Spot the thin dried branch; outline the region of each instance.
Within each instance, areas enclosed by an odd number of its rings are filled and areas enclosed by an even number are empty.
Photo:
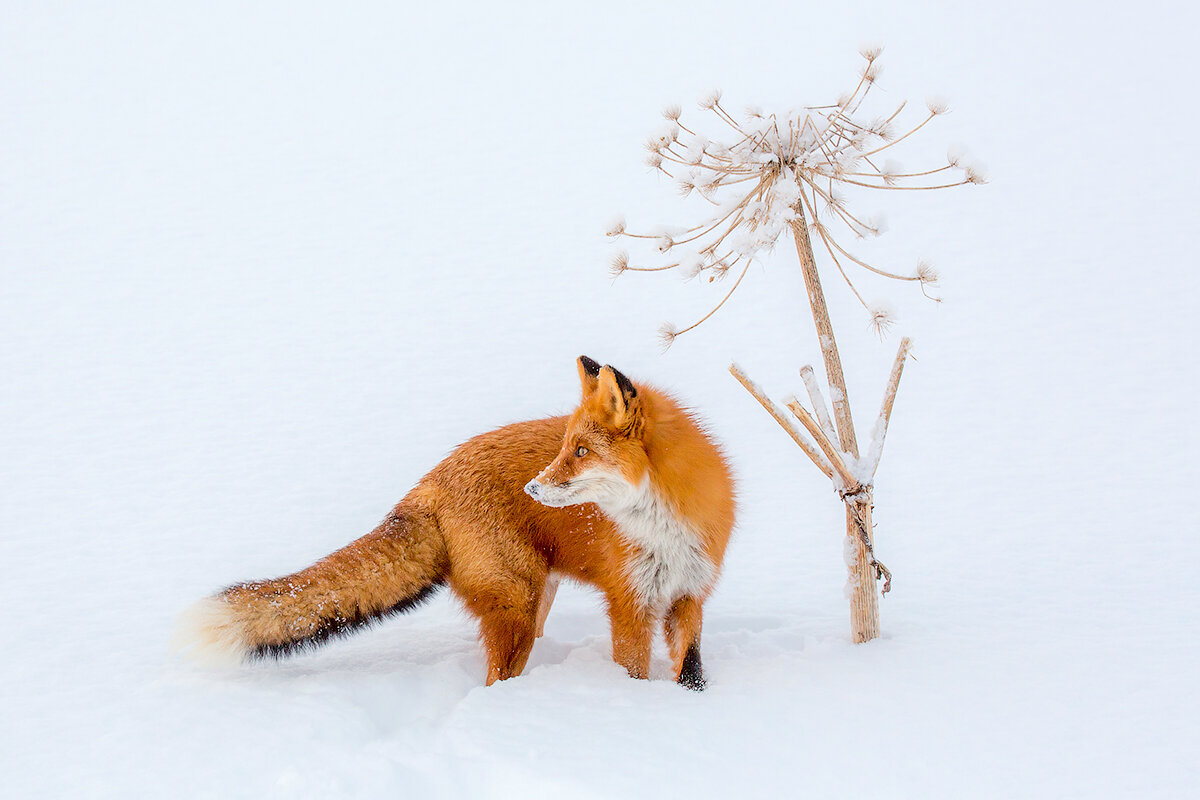
[[[886,144],[868,152],[864,155],[869,156],[890,148],[895,145],[908,138],[922,128],[938,114],[932,112],[922,122],[900,137],[890,141]]]
[[[975,183],[980,183],[984,181],[980,180],[972,180],[969,177],[957,182],[926,186],[907,186],[879,184],[873,184],[860,181],[852,180],[848,178],[840,178],[843,182],[848,184],[867,188],[883,190],[908,191],[920,191],[944,189]]]
[[[731,363],[729,371],[777,422],[826,477],[833,479],[833,471],[828,462],[817,447],[810,443],[791,421],[757,385],[745,375],[744,371],[735,363]]]
[[[904,337],[901,342],[886,385],[880,411],[872,433],[872,438],[865,458],[860,466],[860,473],[864,483],[872,483],[880,461],[894,403],[899,383],[912,342],[909,337]]]
[[[892,177],[896,179],[909,179],[928,176],[949,170],[957,168],[953,165],[948,164],[943,166],[921,172],[911,173],[893,173]],[[854,177],[873,177],[883,172],[865,157],[863,160],[868,163],[875,169],[875,173],[857,172],[845,172],[844,175]]]
[[[818,421],[824,433],[831,443],[838,440],[830,412],[811,365],[805,365],[799,370]]]
[[[801,422],[810,435],[817,443],[834,470],[841,482],[839,489],[851,494],[855,493],[861,488],[860,483],[846,464],[841,451],[826,437],[819,424],[807,410],[801,405],[794,396],[784,401],[785,405]]]
[[[831,259],[854,296],[865,309],[870,310],[870,306],[854,285],[830,244],[830,238],[826,231],[825,226],[818,222],[814,222],[810,227],[816,230],[827,250]],[[808,213],[816,215],[814,211],[810,208]]]
[[[685,328],[677,330],[673,330],[665,343],[668,347],[676,337],[693,329],[704,322],[717,312],[728,300],[736,290],[745,276],[750,266],[749,262],[747,262],[741,273],[729,291],[715,307],[697,321]],[[734,262],[718,273],[721,275],[738,262]]]
[[[908,276],[900,275],[879,269],[849,253],[831,237],[825,237],[825,241],[836,249],[844,256],[856,264],[878,275],[896,280],[907,281],[918,281],[922,279],[918,275]]]

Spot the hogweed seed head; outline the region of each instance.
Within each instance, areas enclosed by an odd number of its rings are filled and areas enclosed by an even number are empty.
[[[879,57],[883,51],[883,46],[877,43],[871,43],[862,46],[859,51],[862,56],[870,62],[874,62]]]
[[[948,112],[949,108],[947,101],[943,98],[936,96],[932,96],[926,99],[926,104],[927,108],[932,115],[936,116],[944,114]]]
[[[987,183],[988,181],[983,169],[980,165],[968,165],[963,168],[964,174],[964,179],[969,183],[979,185]]]
[[[619,276],[629,268],[629,256],[628,252],[624,250],[620,250],[614,254],[610,261],[610,274],[614,277]]]
[[[714,89],[702,97],[699,102],[699,106],[703,109],[713,109],[720,101],[722,94],[719,89]]]
[[[691,280],[697,277],[704,268],[704,261],[698,254],[689,254],[680,259],[679,267],[679,271],[684,280]]]
[[[689,179],[697,189],[703,192],[712,187],[714,183],[718,181],[720,176],[707,169],[692,169]]]
[[[883,118],[877,118],[872,121],[868,127],[868,132],[873,135],[885,141],[889,141],[895,137],[895,130],[890,120]]]
[[[670,147],[678,138],[680,128],[673,124],[656,134],[649,137],[645,144],[645,148],[652,153],[659,154],[663,150]]]
[[[680,118],[682,111],[681,107],[677,104],[672,104],[665,107],[662,113],[664,118],[670,121],[675,122]]]
[[[679,334],[677,327],[673,324],[668,322],[660,326],[658,333],[660,343],[664,351],[670,347]]]
[[[923,284],[932,285],[936,285],[940,278],[938,273],[928,261],[923,259],[918,262],[915,277]]]
[[[869,307],[868,312],[870,316],[870,325],[873,331],[882,339],[887,334],[897,321],[895,316],[889,307],[880,303],[874,303]]]
[[[903,172],[902,166],[895,160],[887,159],[879,170],[880,176],[886,185],[896,185],[897,181],[897,176]]]

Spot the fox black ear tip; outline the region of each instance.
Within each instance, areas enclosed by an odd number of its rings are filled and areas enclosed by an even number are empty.
[[[599,374],[601,367],[599,363],[586,355],[580,355],[577,362],[581,365],[588,375],[594,377]]]
[[[626,396],[631,399],[637,396],[637,392],[636,388],[627,376],[620,371],[610,365],[603,366],[611,371],[619,387]]]

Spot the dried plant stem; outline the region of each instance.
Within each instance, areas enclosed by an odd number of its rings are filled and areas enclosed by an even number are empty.
[[[719,310],[729,298],[736,290],[745,276],[750,266],[750,262],[747,262],[737,280],[722,300],[711,310],[703,317],[691,325],[674,333],[673,336],[688,332],[704,322]]]
[[[848,573],[847,590],[850,599],[852,639],[857,643],[868,641],[879,635],[877,580],[884,579],[882,593],[890,591],[891,572],[874,557],[872,513],[873,507],[873,485],[861,480],[862,465],[838,448],[823,398],[810,366],[801,369],[818,415],[826,418],[824,424],[811,414],[793,396],[784,403],[818,445],[814,448],[735,362],[730,367],[730,372],[785,430],[824,474],[832,480],[839,497],[846,504],[847,520],[845,549]],[[904,360],[911,343],[906,337],[889,380],[876,430],[886,430]],[[871,456],[876,456],[881,452],[883,440],[881,436],[872,442]]]
[[[853,563],[847,564],[849,574],[848,587],[852,636],[854,643],[863,643],[879,636],[878,592],[876,588],[877,572],[872,568],[875,563],[872,553],[873,549],[872,494],[869,488],[852,499],[846,497],[847,546],[854,549]],[[890,575],[884,567],[883,572],[888,576],[885,592],[890,584]]]
[[[820,281],[802,205],[796,207],[797,214],[791,225],[809,299],[830,386],[835,422],[841,445],[841,450],[857,458],[858,450],[842,366]]]
[[[800,369],[800,373],[811,401],[814,411],[824,433],[831,442],[837,441],[836,435],[828,407],[816,378],[815,373],[811,365],[805,365]]]
[[[868,463],[864,471],[865,475],[869,476],[869,480],[873,481],[880,460],[898,386],[911,345],[911,338],[905,337],[901,341],[885,390],[879,415],[874,428],[867,458]]]
[[[920,281],[919,276],[903,276],[879,269],[860,259],[848,252],[831,237],[826,235],[823,228],[820,231],[822,238],[827,244],[831,245],[839,251],[844,256],[856,264],[876,274],[896,280],[905,281]]]
[[[841,458],[842,453],[856,461],[859,454],[841,362],[815,262],[811,241],[804,217],[804,207],[799,205],[792,229],[829,383],[837,432],[841,443],[840,453],[834,452],[836,443],[821,433],[821,426],[795,400],[788,405],[818,442],[834,467],[843,484],[839,494],[846,504],[847,567],[852,639],[858,644],[879,636],[879,616],[876,578],[885,577],[885,592],[890,586],[890,573],[874,559],[872,509],[872,486],[860,484]],[[824,403],[810,369],[805,377],[815,408],[823,410]],[[889,417],[891,405],[885,394],[885,403]],[[907,344],[902,344],[901,353],[907,353]],[[879,459],[873,448],[872,455]]]
[[[828,438],[822,430],[817,420],[800,404],[795,397],[785,400],[785,405],[800,421],[804,427],[817,443],[833,468],[841,485],[838,491],[855,492],[861,488],[835,443]]]
[[[897,179],[909,179],[919,177],[923,177],[940,173],[948,170],[955,169],[953,165],[948,164],[942,167],[915,173],[894,173],[890,176]],[[877,177],[882,172],[876,167],[875,173],[846,171],[843,175],[854,177]],[[864,160],[873,167],[875,166],[870,159],[864,157]]]
[[[848,184],[870,188],[886,190],[909,191],[914,191],[935,190],[955,187],[967,184],[973,181],[965,180],[950,183],[928,186],[912,186],[880,185],[853,180],[843,177],[839,179]]]
[[[827,477],[832,479],[833,471],[818,449],[806,440],[803,435],[778,407],[762,391],[757,384],[750,380],[737,364],[733,363],[729,367],[730,372],[779,424],[822,472]]]
[[[923,121],[903,135],[889,141],[885,144],[864,154],[865,158],[871,156],[889,148],[901,142],[921,129],[937,115],[931,112]],[[899,109],[886,121],[891,122],[899,112]],[[901,109],[904,107],[902,103]]]
[[[847,591],[850,599],[851,631],[854,643],[866,642],[879,636],[878,594],[876,588],[876,580],[881,577],[885,578],[884,594],[890,589],[890,571],[874,558],[872,510],[873,506],[872,486],[861,484],[834,450],[833,445],[822,435],[817,423],[796,400],[792,399],[785,404],[801,421],[818,442],[832,462],[842,483],[837,492],[846,505]]]

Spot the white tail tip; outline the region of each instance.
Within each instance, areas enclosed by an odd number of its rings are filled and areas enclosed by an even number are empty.
[[[170,645],[171,652],[182,655],[195,663],[211,667],[232,667],[244,662],[249,652],[243,628],[231,613],[231,607],[220,595],[202,599],[180,614]]]

